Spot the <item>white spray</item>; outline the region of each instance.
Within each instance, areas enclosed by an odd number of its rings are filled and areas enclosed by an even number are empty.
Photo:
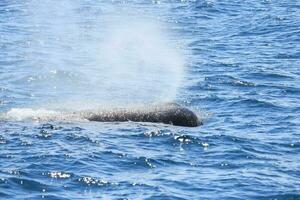
[[[35,103],[29,107],[38,109],[42,108],[58,110],[80,110],[90,108],[108,106],[118,106],[173,101],[184,73],[184,63],[183,54],[176,45],[168,36],[168,26],[155,18],[148,15],[143,16],[134,14],[134,10],[130,9],[122,13],[111,10],[100,12],[82,11],[80,1],[65,0],[56,2],[32,0],[28,8],[27,22],[35,28],[29,40],[30,44],[27,55],[32,64],[29,69],[25,80],[28,88],[32,91]],[[97,6],[90,6],[95,10]]]

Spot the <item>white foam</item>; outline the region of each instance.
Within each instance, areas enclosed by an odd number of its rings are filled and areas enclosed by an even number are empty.
[[[33,120],[37,121],[42,120],[49,120],[59,118],[57,117],[62,116],[62,113],[57,111],[50,110],[44,109],[40,109],[22,108],[13,108],[7,112],[3,115],[4,118],[10,120],[22,121],[27,120]]]

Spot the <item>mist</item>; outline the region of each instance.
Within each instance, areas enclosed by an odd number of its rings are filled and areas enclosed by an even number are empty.
[[[168,24],[149,14],[139,14],[132,8],[118,10],[113,7],[93,7],[92,2],[90,7],[81,7],[80,1],[58,1],[54,3],[48,3],[32,0],[28,5],[27,23],[32,24],[28,40],[28,47],[25,53],[30,62],[23,80],[28,88],[32,91],[32,104],[28,107],[34,107],[61,110],[79,110],[97,107],[110,106],[118,106],[155,103],[170,101],[174,101],[177,91],[180,86],[184,72],[184,57],[181,48],[176,43],[175,38],[170,39],[170,30]]]

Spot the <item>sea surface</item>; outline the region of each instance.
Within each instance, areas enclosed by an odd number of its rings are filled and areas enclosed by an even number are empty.
[[[300,1],[294,0],[153,0],[112,1],[72,0],[0,0],[0,199],[221,199],[252,199],[300,200]],[[161,101],[173,101],[192,109],[203,119],[203,125],[195,128],[178,127],[160,124],[127,122],[103,123],[73,119],[51,120],[47,117],[62,111],[71,111],[108,105],[113,106],[143,104]]]

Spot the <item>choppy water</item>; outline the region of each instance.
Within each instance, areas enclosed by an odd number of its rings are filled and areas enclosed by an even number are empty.
[[[19,109],[14,119],[0,121],[0,199],[7,199],[228,199],[300,199],[300,27],[300,1],[226,1],[177,0],[163,1],[49,1],[28,0],[24,1],[1,0],[0,5],[0,110],[2,114],[12,109]],[[196,110],[205,116],[204,126],[194,128],[185,128],[147,123],[103,123],[72,121],[37,121],[28,109],[69,109],[75,105],[75,109],[86,108],[98,103],[142,103],[148,101],[173,100]],[[34,120],[16,120],[29,112]],[[115,40],[121,49],[110,49]],[[130,67],[144,65],[143,69]]]

